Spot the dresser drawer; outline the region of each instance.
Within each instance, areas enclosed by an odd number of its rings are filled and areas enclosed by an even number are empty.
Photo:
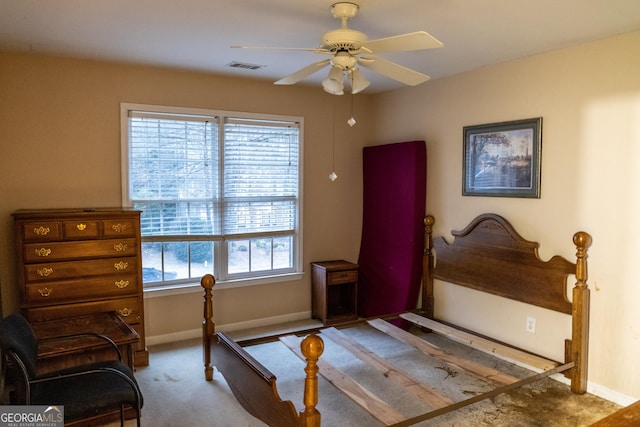
[[[42,307],[27,307],[23,309],[24,315],[32,322],[45,321],[89,314],[114,311],[118,312],[127,323],[133,325],[141,322],[143,312],[141,307],[142,301],[139,297],[105,300],[80,303],[64,304]]]
[[[63,221],[63,235],[66,240],[85,239],[95,239],[100,237],[100,221],[95,220],[89,221],[84,220],[82,221]]]
[[[103,220],[103,233],[104,237],[110,238],[117,237],[129,237],[136,236],[137,234],[136,226],[137,222],[132,219],[112,219],[108,220]]]
[[[85,278],[81,278],[69,280],[34,283],[28,283],[26,286],[26,303],[35,305],[52,304],[72,300],[80,301],[108,297],[134,295],[138,293],[138,286],[137,275],[121,275],[117,274],[112,276]]]
[[[25,265],[24,270],[26,283],[68,279],[84,277],[99,276],[111,274],[136,274],[138,267],[138,257],[129,257],[127,258],[113,258],[96,260],[80,261],[58,262]]]
[[[327,285],[339,284],[346,283],[356,282],[358,277],[358,270],[352,270],[350,271],[345,271],[331,272],[327,274]]]
[[[132,256],[136,254],[138,250],[138,243],[137,239],[129,238],[123,239],[93,240],[86,241],[68,242],[55,242],[42,244],[36,243],[24,244],[24,257],[25,263],[51,261],[72,259]]]
[[[45,221],[41,222],[27,222],[23,224],[21,230],[22,236],[25,241],[46,241],[59,240],[62,238],[61,227],[61,222],[49,221]]]

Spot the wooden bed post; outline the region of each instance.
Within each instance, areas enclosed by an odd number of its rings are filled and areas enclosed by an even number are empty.
[[[317,375],[319,371],[317,364],[319,358],[324,350],[324,344],[322,339],[314,334],[306,337],[301,343],[300,347],[307,363],[305,370],[306,373],[303,402],[304,400],[305,409],[300,412],[299,423],[300,427],[320,427],[321,423],[321,416],[316,407],[318,400],[318,380]]]
[[[427,215],[424,220],[425,228],[424,244],[423,267],[422,309],[426,318],[433,318],[434,314],[433,276],[432,271],[434,267],[432,232],[433,232],[432,228],[435,222],[435,218],[431,215]]]
[[[213,378],[213,368],[211,365],[211,340],[215,333],[215,324],[213,320],[212,295],[212,290],[215,284],[215,280],[214,276],[210,274],[205,274],[201,280],[201,285],[204,290],[204,319],[202,323],[203,341],[203,349],[204,363],[205,379],[210,382]]]
[[[572,369],[571,384],[571,392],[579,394],[584,394],[587,390],[588,358],[589,315],[590,305],[590,292],[587,282],[588,275],[587,264],[587,251],[592,243],[592,238],[588,233],[580,231],[573,236],[573,241],[577,248],[576,275],[577,280],[573,290],[572,315],[572,337],[570,361],[574,361],[576,366]]]

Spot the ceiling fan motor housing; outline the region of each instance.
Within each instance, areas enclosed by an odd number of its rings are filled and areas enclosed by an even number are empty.
[[[334,17],[341,20],[341,29],[333,30],[325,33],[321,39],[321,47],[333,52],[346,51],[350,53],[356,53],[368,39],[364,33],[347,28],[347,21],[357,15],[359,8],[357,4],[349,2],[334,3],[331,7],[331,11]]]
[[[321,47],[333,52],[336,52],[342,50],[354,53],[360,49],[364,43],[366,43],[368,39],[366,35],[360,31],[349,29],[337,29],[325,33],[322,37],[321,42]]]

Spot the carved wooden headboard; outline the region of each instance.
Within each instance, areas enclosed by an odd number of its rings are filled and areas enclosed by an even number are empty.
[[[423,262],[423,293],[422,306],[425,316],[434,318],[434,296],[433,281],[436,279],[564,313],[572,316],[572,339],[566,342],[566,361],[576,361],[576,366],[572,374],[581,378],[575,382],[577,388],[573,392],[586,392],[586,380],[589,316],[589,290],[587,284],[587,250],[592,240],[588,233],[580,231],[574,234],[573,241],[576,247],[576,263],[571,262],[560,256],[555,256],[547,261],[540,260],[537,250],[540,244],[523,239],[508,221],[499,215],[488,213],[477,217],[463,230],[451,232],[455,240],[450,244],[442,237],[432,238],[432,230],[435,220],[433,216],[425,217],[425,256]],[[568,275],[575,275],[576,280],[571,301],[567,294],[567,279]]]

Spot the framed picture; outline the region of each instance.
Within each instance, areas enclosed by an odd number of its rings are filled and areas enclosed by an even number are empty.
[[[540,171],[542,118],[538,118],[463,127],[463,195],[476,196],[516,197],[527,198],[540,198],[540,185],[541,175]]]

